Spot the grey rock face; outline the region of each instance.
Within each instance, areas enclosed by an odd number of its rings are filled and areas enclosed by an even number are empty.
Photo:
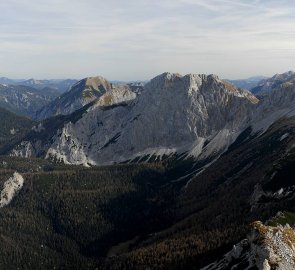
[[[265,81],[261,86],[264,92],[258,97],[260,101],[257,107],[253,112],[253,117],[252,124],[254,132],[261,131],[266,131],[275,121],[283,118],[287,118],[295,115],[295,73],[291,71],[281,74],[276,75],[270,79]]]
[[[47,151],[46,157],[57,159],[69,164],[109,164],[133,159],[137,157],[146,157],[167,155],[184,152],[197,158],[202,159],[219,154],[226,148],[249,123],[250,112],[258,101],[253,95],[246,91],[236,89],[233,85],[222,81],[215,75],[199,75],[191,74],[184,76],[177,74],[164,73],[150,81],[140,95],[136,96],[131,90],[125,87],[106,90],[77,122],[68,122],[58,132],[54,141]]]

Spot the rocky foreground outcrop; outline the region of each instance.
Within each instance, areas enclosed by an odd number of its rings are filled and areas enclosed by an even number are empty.
[[[225,255],[222,259],[213,263],[202,269],[203,270],[215,270],[238,269],[281,270],[290,270],[295,269],[295,232],[289,225],[273,227],[271,226],[267,226],[258,221],[252,224],[252,230],[246,239],[234,246],[232,250]]]

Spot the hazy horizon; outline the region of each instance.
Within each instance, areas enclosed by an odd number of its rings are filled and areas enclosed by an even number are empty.
[[[0,56],[1,62],[0,77],[45,79],[54,78],[71,78],[78,79],[89,76],[101,75],[111,80],[147,80],[166,71],[184,74],[191,73],[217,74],[220,78],[241,79],[259,75],[268,76],[294,69],[295,57],[295,45],[294,16],[295,6],[291,0],[276,1],[256,0],[168,0],[149,1],[139,0],[128,0],[123,2],[118,0],[101,1],[53,0],[49,2],[14,0],[0,3],[1,12],[0,42]]]
[[[40,77],[42,78],[34,77],[23,77],[25,78],[14,77],[2,76],[2,74],[0,74],[0,78],[5,78],[18,81],[24,81],[32,79],[37,80],[81,80],[85,78],[90,77],[101,76],[101,74],[90,74],[84,77],[59,77],[61,78],[53,77]],[[164,71],[149,78],[137,79],[136,78],[127,80],[118,80],[115,78],[110,79],[106,77],[105,78],[110,81],[115,82],[142,82],[148,81],[152,79],[157,76],[167,72],[170,73],[177,73],[183,76],[189,74],[193,74],[191,73],[185,73],[181,74],[178,72],[174,72]],[[248,76],[250,77],[238,78],[229,78],[221,77],[219,76],[221,79],[236,80],[244,80],[253,78],[258,77],[269,78],[276,74],[273,74],[269,76],[261,75],[257,74],[259,75]],[[205,75],[210,75],[213,73],[208,73]],[[203,73],[193,73],[196,74],[205,74]],[[218,74],[214,74],[212,75],[217,75],[218,76]],[[289,71],[284,71],[287,72]]]

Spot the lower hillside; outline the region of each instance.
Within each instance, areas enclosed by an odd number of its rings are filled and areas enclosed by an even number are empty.
[[[0,159],[0,185],[2,186],[16,171],[23,176],[24,182],[22,189],[17,193],[9,205],[0,208],[0,269],[39,269],[40,265],[47,269],[91,269],[102,264],[101,258],[106,257],[111,248],[118,243],[126,241],[137,236],[143,235],[167,226],[170,222],[168,203],[172,203],[172,198],[165,198],[165,194],[158,192],[158,187],[163,184],[160,179],[166,180],[168,175],[164,165],[159,164],[137,165],[121,165],[109,167],[93,168],[74,167],[55,164],[42,160],[24,159],[5,157]],[[167,190],[167,194],[172,194],[172,190]]]
[[[0,157],[0,184],[1,190],[17,171],[23,179],[23,185],[17,189],[9,203],[0,208],[0,269],[176,269],[199,269],[219,259],[235,245],[245,238],[249,230],[249,224],[257,220],[264,222],[275,216],[271,221],[274,226],[294,219],[295,207],[295,173],[294,169],[295,161],[294,137],[295,131],[293,120],[289,119],[276,123],[264,134],[256,135],[246,130],[227,151],[207,169],[202,172],[193,160],[182,160],[178,157],[157,163],[139,164],[125,164],[110,166],[89,168],[59,164],[39,159],[24,159],[13,157]],[[276,214],[280,211],[286,213],[284,218]]]
[[[15,142],[21,140],[26,133],[33,127],[34,123],[33,121],[25,117],[17,115],[5,109],[0,107],[0,154],[2,154],[8,150]]]

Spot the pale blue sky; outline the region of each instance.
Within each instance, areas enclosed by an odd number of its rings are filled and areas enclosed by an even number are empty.
[[[295,0],[124,0],[49,0],[10,0],[0,2],[0,76],[19,78],[63,78],[67,77],[76,78],[100,74],[112,80],[125,80],[148,79],[165,71],[184,73],[214,73],[224,78],[240,78],[256,75],[269,75],[294,69],[295,59]]]

